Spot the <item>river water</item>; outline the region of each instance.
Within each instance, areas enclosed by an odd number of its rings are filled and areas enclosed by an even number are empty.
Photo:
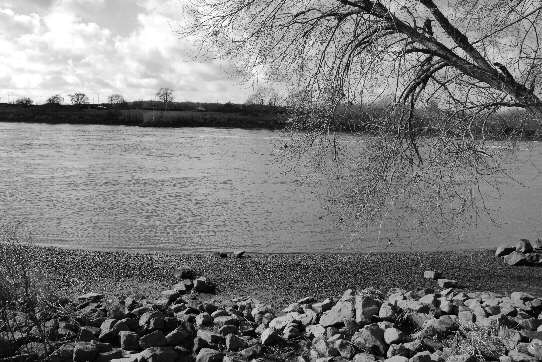
[[[285,166],[277,161],[278,149],[287,139],[278,131],[201,128],[185,128],[179,129],[89,125],[57,125],[0,123],[0,215],[4,222],[20,222],[37,243],[71,248],[106,249],[120,249],[134,251],[190,252],[243,249],[252,252],[343,252],[381,250],[386,247],[371,233],[353,233],[337,226],[336,218],[325,210],[318,184],[304,185],[297,174],[288,173]],[[500,227],[484,225],[469,231],[459,239],[407,244],[415,249],[470,248],[487,247],[522,237],[532,238],[542,236],[542,184],[535,167],[530,167],[530,161],[542,168],[542,145],[534,144],[517,176],[526,186],[510,185],[499,202],[502,207],[502,223]],[[400,234],[394,247],[403,248]]]

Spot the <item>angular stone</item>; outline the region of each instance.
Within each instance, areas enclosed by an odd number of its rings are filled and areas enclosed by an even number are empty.
[[[231,325],[225,325],[221,327],[220,326],[219,333],[224,336],[225,336],[232,333],[234,334],[238,334],[239,333],[239,329],[237,326]]]
[[[186,345],[190,343],[193,337],[192,331],[187,330],[184,326],[180,326],[175,329],[166,335],[166,343],[171,346]]]
[[[241,351],[240,350],[240,355],[246,359],[246,360],[250,360],[254,359],[258,357],[262,354],[262,349],[261,345],[257,344],[256,345],[246,348]]]
[[[281,341],[281,339],[277,332],[273,329],[271,328],[267,328],[262,332],[261,337],[261,343],[266,346],[272,345],[277,343]]]
[[[525,254],[515,251],[513,251],[513,252],[505,256],[504,257],[504,262],[509,265],[514,266],[524,265],[526,262],[526,258]]]
[[[437,281],[438,285],[442,288],[453,288],[457,286],[457,282],[456,280],[446,279],[438,279]]]
[[[428,270],[424,271],[424,279],[434,280],[438,279],[439,275],[440,274],[435,271],[431,270]]]
[[[213,323],[213,319],[210,314],[206,313],[201,313],[197,315],[195,321],[196,325],[200,328],[203,326],[208,326],[212,324]]]
[[[73,362],[81,362],[92,361],[96,359],[98,355],[98,347],[94,344],[90,342],[79,342],[75,344],[73,352]]]
[[[371,354],[367,353],[359,353],[355,355],[352,360],[354,362],[376,362],[377,360],[375,356]],[[404,362],[402,361],[396,361],[399,362]]]
[[[386,344],[384,340],[384,332],[376,324],[372,324],[366,326],[362,329],[354,334],[352,338],[352,343],[358,348],[362,350],[369,351],[378,355],[385,356],[387,348]]]
[[[120,345],[122,349],[129,350],[135,350],[139,348],[139,337],[136,332],[126,331],[122,331],[119,333],[120,339]]]
[[[515,251],[515,247],[505,245],[501,245],[496,249],[495,254],[496,257],[503,257]]]
[[[382,301],[370,295],[356,295],[355,299],[355,303],[356,323],[370,323],[374,317],[378,316]]]
[[[169,347],[150,347],[142,351],[139,355],[141,361],[156,362],[165,362],[176,361],[178,358],[178,354],[173,348]]]
[[[334,305],[331,309],[327,311],[321,316],[320,320],[320,324],[325,327],[333,326],[346,323],[344,321],[350,321],[354,320],[355,316],[354,308],[354,304],[352,299],[348,300],[341,300]]]
[[[104,295],[99,293],[91,292],[78,296],[78,300],[84,302],[97,302],[103,299]]]
[[[223,344],[225,343],[225,339],[222,335],[206,330],[198,330],[196,335],[205,341],[210,345],[214,345]]]
[[[235,352],[248,347],[248,346],[247,342],[243,339],[233,334],[228,334],[226,337],[226,349],[229,351],[233,351]]]
[[[214,287],[206,277],[201,277],[194,280],[194,291],[204,293],[213,293],[214,291]]]
[[[403,332],[398,329],[391,327],[393,328],[386,328],[384,331],[384,341],[388,344],[400,343],[403,338]]]
[[[524,253],[524,254],[527,253],[533,252],[533,248],[529,240],[527,239],[520,239],[516,244],[515,249],[517,252]]]
[[[223,360],[224,355],[220,352],[216,350],[208,348],[202,348],[197,355],[196,360],[196,362],[222,362]]]
[[[142,349],[145,349],[151,347],[158,347],[166,345],[167,342],[165,337],[162,331],[158,330],[155,331],[150,333],[143,336],[139,339],[139,344]]]

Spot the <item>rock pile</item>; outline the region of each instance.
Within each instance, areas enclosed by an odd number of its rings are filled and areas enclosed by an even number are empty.
[[[391,362],[424,362],[437,361],[460,362],[482,360],[519,361],[534,361],[542,359],[542,299],[519,291],[506,296],[490,292],[466,292],[451,288],[436,290],[427,289],[411,291],[395,289],[386,294],[374,289],[347,290],[339,299],[316,300],[310,297],[298,300],[279,312],[251,298],[245,298],[224,302],[202,301],[197,292],[212,290],[212,284],[205,278],[192,279],[193,275],[178,273],[179,282],[170,290],[163,291],[161,299],[153,302],[128,298],[120,302],[108,303],[102,295],[93,293],[80,296],[73,316],[58,316],[44,323],[50,343],[58,345],[56,351],[50,356],[40,356],[39,342],[25,350],[0,336],[0,357],[9,357],[8,361],[31,360],[31,354],[47,361],[193,361],[200,362],[229,361],[345,361],[368,362],[383,360]],[[16,317],[24,319],[20,312]]]
[[[541,239],[531,242],[527,239],[521,239],[514,245],[502,245],[497,248],[495,254],[496,257],[502,257],[506,264],[514,266],[526,265],[533,266],[542,266],[542,241]]]

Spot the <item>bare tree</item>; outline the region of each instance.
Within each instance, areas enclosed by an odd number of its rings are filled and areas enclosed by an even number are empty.
[[[27,107],[33,105],[33,103],[34,103],[32,99],[28,97],[19,97],[15,102],[15,104],[27,106]]]
[[[334,91],[336,101],[359,95],[362,90],[375,92],[375,79],[381,82],[380,92],[384,86],[395,91],[397,99],[409,105],[418,101],[425,90],[430,96],[429,85],[456,103],[475,109],[479,108],[512,106],[524,108],[542,116],[542,103],[537,93],[537,80],[542,71],[542,59],[538,40],[541,27],[542,6],[535,0],[504,0],[492,1],[456,0],[440,7],[432,0],[403,1],[339,0],[324,2],[315,0],[233,1],[207,0],[193,6],[194,30],[203,35],[202,40],[208,47],[224,50],[223,55],[234,56],[250,66],[266,66],[269,73],[296,75],[295,82],[304,81],[321,92],[323,88]]]
[[[282,82],[291,88],[290,106],[293,126],[308,131],[295,136],[307,142],[297,142],[289,149],[297,160],[302,153],[311,155],[316,166],[328,172],[334,200],[339,208],[367,224],[386,219],[395,224],[408,222],[397,215],[398,208],[413,216],[411,226],[436,224],[435,219],[445,219],[445,229],[469,213],[471,220],[477,220],[485,210],[483,200],[489,189],[497,192],[506,170],[497,151],[487,148],[484,142],[490,116],[507,107],[518,107],[527,110],[524,121],[542,121],[541,87],[542,57],[539,40],[542,27],[542,6],[538,0],[451,0],[445,3],[428,0],[257,0],[205,0],[194,2],[187,8],[194,22],[179,33],[198,37],[208,55],[228,58],[245,71],[246,75]],[[393,99],[393,108],[378,117],[363,113],[365,132],[376,136],[343,143],[332,134],[350,104],[362,108],[383,97]],[[443,112],[422,122],[419,112],[425,104],[437,105]],[[325,164],[331,158],[333,166]]]
[[[88,104],[89,102],[89,100],[85,93],[80,92],[76,92],[75,94],[69,95],[71,103],[74,105],[81,105]]]
[[[63,103],[64,102],[64,98],[60,95],[59,94],[55,94],[47,99],[46,103],[49,104],[59,105]]]
[[[116,105],[125,103],[125,100],[123,96],[119,94],[113,94],[108,97],[108,102],[112,105],[116,104]]]
[[[160,88],[156,95],[164,105],[165,109],[167,110],[168,103],[172,102],[174,99],[173,93],[174,91],[172,89],[165,87],[161,88]]]

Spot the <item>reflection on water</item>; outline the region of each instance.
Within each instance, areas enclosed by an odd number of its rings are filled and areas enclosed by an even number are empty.
[[[0,123],[0,206],[5,220],[19,220],[31,229],[34,237],[39,243],[96,249],[165,250],[181,252],[242,249],[261,252],[295,252],[358,251],[372,249],[375,239],[372,235],[350,237],[337,228],[333,218],[327,214],[316,195],[321,190],[300,186],[296,176],[286,173],[275,161],[275,144],[282,142],[282,136],[278,131],[198,128],[175,129],[71,125],[19,124]],[[464,247],[480,247],[494,245],[507,238],[542,236],[542,187],[535,181],[533,187],[507,189],[501,205],[506,205],[504,228],[478,230],[466,235],[460,245]],[[414,245],[418,248],[439,248],[436,242],[429,245]],[[534,159],[540,162],[541,148],[536,146]],[[529,173],[526,178],[532,180],[535,174]]]

